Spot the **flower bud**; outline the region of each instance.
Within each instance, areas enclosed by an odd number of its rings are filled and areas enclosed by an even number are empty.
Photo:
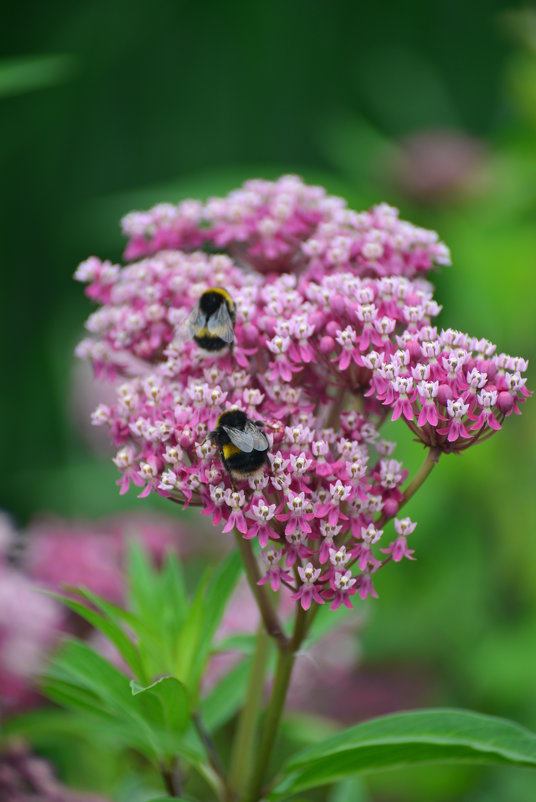
[[[242,335],[243,341],[246,347],[251,347],[257,345],[258,341],[258,329],[252,323],[248,323],[242,327]]]
[[[453,393],[450,387],[446,384],[441,384],[438,389],[438,393],[437,398],[439,403],[446,406],[448,400],[452,399]]]
[[[394,517],[397,513],[399,509],[399,505],[395,498],[388,498],[383,505],[383,511],[384,515],[388,518]]]
[[[327,334],[333,337],[335,337],[337,333],[340,329],[341,328],[338,322],[331,320],[326,326],[326,330]]]
[[[320,351],[324,354],[329,354],[334,350],[335,344],[333,337],[329,336],[325,336],[320,339],[319,347]]]
[[[422,350],[420,344],[415,340],[410,340],[407,344],[406,348],[409,352],[412,359],[417,360],[422,356]]]
[[[500,411],[504,413],[508,412],[512,409],[514,402],[514,397],[510,392],[504,391],[499,393],[497,400],[497,406]]]

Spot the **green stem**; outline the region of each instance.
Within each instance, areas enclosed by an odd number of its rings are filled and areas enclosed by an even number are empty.
[[[288,644],[288,639],[282,627],[276,612],[267,593],[264,585],[259,585],[258,582],[261,578],[259,568],[249,540],[244,539],[240,533],[235,530],[235,540],[243,562],[248,582],[257,603],[267,634],[276,639],[281,648],[285,648]]]
[[[400,506],[408,502],[409,500],[421,486],[439,460],[442,452],[439,448],[433,447],[429,447],[426,457],[418,472],[403,493],[403,499]]]
[[[259,802],[272,751],[284,706],[295,659],[306,633],[307,614],[300,605],[297,611],[294,630],[291,640],[285,645],[280,645],[272,690],[263,725],[261,740],[246,792],[242,798],[242,802]]]
[[[404,492],[398,508],[398,513],[402,508],[412,497],[422,485],[433,469],[438,462],[442,452],[438,447],[428,447],[426,458],[419,469],[417,473]],[[383,512],[374,523],[375,527],[379,528],[385,524],[388,519]],[[352,561],[351,565],[356,561]]]
[[[270,640],[262,624],[257,634],[256,647],[251,668],[245,706],[242,710],[234,740],[229,772],[228,784],[232,792],[236,794],[243,788],[245,780],[250,769],[255,746],[255,736],[264,687],[270,644]]]

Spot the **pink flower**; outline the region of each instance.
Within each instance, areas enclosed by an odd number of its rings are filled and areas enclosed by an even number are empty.
[[[416,559],[413,557],[414,551],[409,549],[407,545],[407,538],[415,529],[417,524],[409,518],[395,519],[395,530],[399,536],[387,548],[380,550],[386,554],[391,555],[393,561],[398,562],[405,558],[412,560]]]
[[[229,507],[231,511],[223,530],[224,533],[231,531],[236,527],[242,534],[248,533],[248,525],[242,509],[246,503],[245,493],[242,490],[238,491],[227,489],[224,494],[224,498],[225,504]]]
[[[278,514],[277,519],[281,521],[286,521],[285,534],[290,535],[294,533],[298,528],[305,533],[310,533],[312,529],[309,522],[314,518],[314,513],[309,510],[306,500],[304,492],[296,493],[289,491],[286,500],[287,512]]]
[[[258,582],[259,586],[270,582],[271,589],[275,592],[279,590],[281,585],[281,581],[291,582],[292,578],[291,574],[281,568],[278,563],[281,561],[282,552],[271,549],[262,552],[262,558],[267,566],[266,574]]]
[[[336,610],[342,604],[351,609],[352,607],[350,596],[356,593],[357,589],[355,586],[357,582],[356,578],[352,576],[352,572],[348,570],[343,573],[335,571],[331,586],[334,593],[334,597],[330,607],[331,610]]]
[[[302,584],[296,593],[292,595],[292,599],[299,600],[302,607],[305,611],[309,609],[313,600],[320,604],[324,604],[324,600],[315,584],[321,575],[321,570],[314,568],[311,562],[308,562],[305,567],[299,566],[298,571]]]
[[[276,509],[276,504],[267,504],[264,498],[259,498],[249,507],[248,516],[254,520],[253,526],[248,527],[247,531],[244,536],[248,539],[257,537],[262,548],[265,548],[270,538],[278,539],[279,535],[267,523],[274,518]]]

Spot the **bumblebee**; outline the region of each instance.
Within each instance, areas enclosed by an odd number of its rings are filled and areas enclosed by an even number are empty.
[[[246,413],[238,409],[232,409],[223,413],[218,419],[215,430],[209,433],[208,438],[218,446],[222,464],[229,474],[233,485],[233,479],[245,479],[258,473],[262,470],[268,459],[269,442],[261,428],[263,424],[259,421],[253,422],[247,417]]]
[[[189,334],[201,349],[210,352],[218,352],[232,345],[234,341],[234,327],[236,319],[235,306],[228,292],[220,287],[211,287],[203,292],[198,302],[192,311],[187,321],[187,327]]]

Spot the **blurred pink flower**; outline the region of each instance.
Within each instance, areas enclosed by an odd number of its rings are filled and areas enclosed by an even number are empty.
[[[128,542],[137,541],[145,548],[155,564],[161,564],[167,552],[184,553],[197,548],[191,531],[180,520],[172,521],[164,516],[142,514],[109,518],[95,522],[48,520],[32,524],[27,532],[28,548],[24,562],[26,571],[35,581],[57,591],[64,585],[83,586],[113,602],[121,602],[124,592],[124,569]]]
[[[34,700],[33,684],[43,666],[48,653],[56,641],[64,615],[60,605],[39,591],[37,585],[18,570],[6,564],[0,566],[0,707],[5,711],[10,711],[18,707],[27,705]]]
[[[402,191],[411,197],[421,202],[443,202],[473,194],[482,190],[485,185],[488,157],[485,142],[458,130],[424,130],[410,135],[399,142],[400,149],[394,163],[389,165],[389,172],[395,176],[395,181]]]

